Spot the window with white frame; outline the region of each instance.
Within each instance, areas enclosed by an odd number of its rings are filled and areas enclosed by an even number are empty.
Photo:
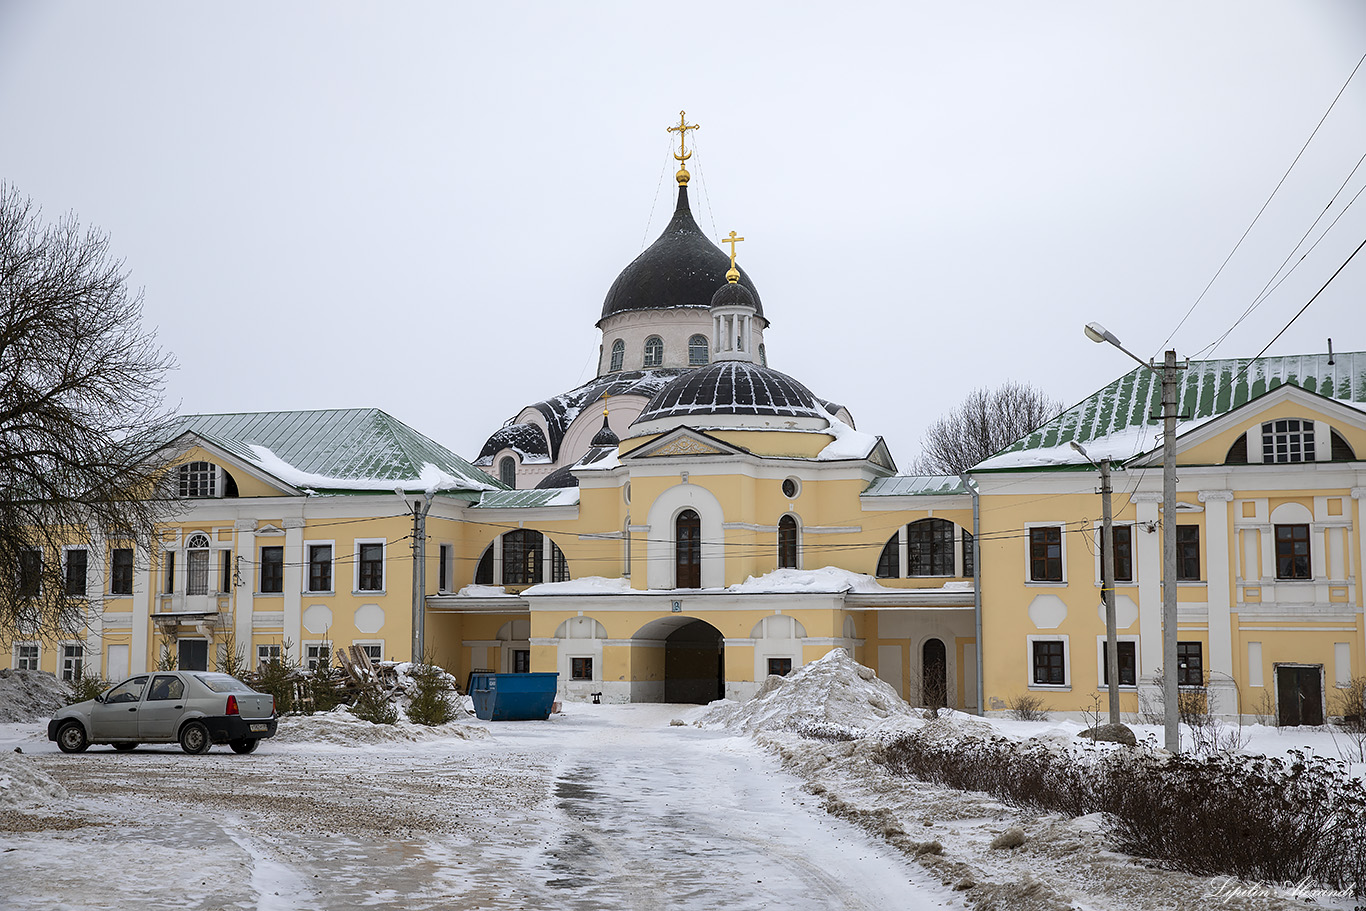
[[[1276,419],[1262,424],[1263,459],[1264,463],[1290,463],[1314,461],[1315,455],[1314,425],[1312,421],[1297,419]]]
[[[283,656],[282,644],[276,643],[270,644],[261,644],[257,646],[257,667],[272,662],[278,662],[282,660]]]
[[[283,546],[274,545],[260,547],[259,582],[259,592],[267,594],[278,594],[283,592],[284,552]]]
[[[1065,564],[1063,542],[1063,530],[1061,525],[1043,525],[1028,527],[1028,538],[1029,582],[1063,582],[1065,578]]]
[[[1133,570],[1134,562],[1134,541],[1132,524],[1114,524],[1112,554],[1115,583],[1120,584],[1131,584],[1134,580]],[[1103,581],[1103,570],[1102,555],[1107,543],[1103,524],[1097,531],[1099,546],[1096,556],[1096,579]]]
[[[380,541],[356,541],[356,590],[366,592],[384,592],[384,570],[385,542]]]
[[[195,533],[188,538],[186,546],[186,595],[208,595],[210,584],[210,542],[208,536],[202,533]]]
[[[40,662],[40,645],[36,642],[21,642],[14,645],[14,668],[21,670],[39,670]]]
[[[132,548],[117,548],[112,551],[111,562],[110,595],[131,595],[133,591],[134,561],[134,553]]]
[[[314,672],[321,666],[330,665],[331,655],[330,643],[326,642],[304,643],[304,669],[310,673]]]
[[[624,340],[618,339],[613,344],[611,349],[609,371],[612,372],[619,372],[623,369],[625,348]]]
[[[377,663],[383,660],[384,644],[382,640],[354,640],[353,644],[361,649],[372,663]]]
[[[582,680],[589,681],[593,680],[593,657],[570,657],[570,676],[572,680]]]
[[[1138,651],[1138,641],[1136,636],[1119,636],[1116,643],[1116,652],[1118,660],[1118,685],[1122,687],[1133,687],[1137,685]],[[1098,644],[1098,685],[1106,688],[1109,682],[1108,671],[1108,645],[1105,635],[1097,636]]]
[[[333,544],[329,543],[310,543],[306,548],[308,564],[307,585],[306,591],[310,593],[329,593],[333,591]]]
[[[796,518],[790,514],[785,514],[779,518],[777,537],[778,552],[777,563],[778,568],[798,568],[799,558],[799,528]]]
[[[180,498],[211,498],[218,496],[218,467],[212,463],[204,461],[196,461],[180,466],[178,470],[179,494]]]
[[[661,366],[663,362],[664,346],[662,339],[658,336],[651,336],[645,341],[643,366],[647,368]]]
[[[1067,636],[1050,635],[1048,636],[1027,636],[1027,643],[1029,651],[1030,681],[1031,686],[1052,686],[1061,687],[1070,686],[1070,667]]]
[[[452,557],[452,547],[448,544],[440,544],[439,548],[438,567],[438,591],[445,592],[450,590]]]
[[[87,595],[88,550],[83,547],[69,547],[64,550],[64,575],[65,591],[67,595],[81,597]]]
[[[709,361],[709,344],[706,336],[698,334],[690,337],[688,345],[690,366],[706,366]]]
[[[77,644],[63,644],[62,649],[61,667],[60,669],[61,679],[68,682],[79,680],[83,676],[84,653],[84,646]]]
[[[43,563],[42,549],[38,548],[25,548],[20,554],[17,584],[19,594],[24,597],[37,597],[41,591],[41,582]]]

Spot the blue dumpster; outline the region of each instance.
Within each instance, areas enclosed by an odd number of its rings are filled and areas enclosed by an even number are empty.
[[[499,721],[512,720],[546,720],[550,715],[557,688],[558,673],[473,673],[470,678],[469,691],[473,701],[476,715],[481,720]]]

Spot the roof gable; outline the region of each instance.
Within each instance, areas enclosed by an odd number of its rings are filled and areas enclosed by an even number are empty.
[[[679,427],[664,434],[652,441],[620,457],[620,461],[633,461],[647,459],[673,457],[687,457],[691,458],[713,456],[748,455],[748,450],[689,427]]]

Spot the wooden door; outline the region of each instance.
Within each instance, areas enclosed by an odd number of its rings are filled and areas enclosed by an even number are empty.
[[[1278,722],[1281,726],[1320,725],[1324,724],[1322,682],[1322,666],[1284,665],[1276,667],[1278,699]]]

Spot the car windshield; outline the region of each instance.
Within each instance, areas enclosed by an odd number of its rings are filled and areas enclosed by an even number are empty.
[[[227,674],[195,674],[196,678],[215,693],[248,693],[255,692],[248,685],[237,679]]]

